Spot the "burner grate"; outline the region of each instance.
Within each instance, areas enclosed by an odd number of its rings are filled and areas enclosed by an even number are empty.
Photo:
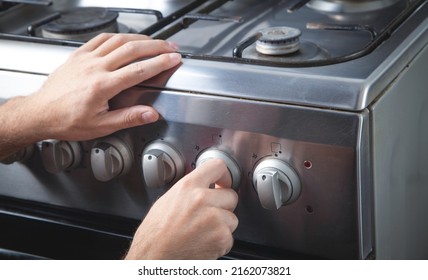
[[[53,21],[60,19],[63,14],[59,12],[52,12],[34,21],[27,26],[25,34],[19,33],[14,33],[2,32],[0,28],[0,39],[5,39],[21,41],[34,42],[55,45],[60,45],[76,47],[82,45],[84,41],[88,40],[89,38],[98,35],[96,34],[91,34],[83,40],[75,37],[63,37],[47,38],[41,37],[41,29],[46,25]],[[146,15],[153,15],[155,18],[155,23],[150,25],[141,31],[130,30],[119,23],[118,30],[115,32],[127,32],[144,34],[149,36],[187,14],[205,3],[210,2],[207,0],[194,0],[173,11],[169,16],[164,16],[161,11],[152,9],[145,9],[123,8],[110,7],[104,8],[109,12],[133,14]],[[45,4],[50,1],[40,1]],[[109,32],[109,30],[104,30],[99,32]]]

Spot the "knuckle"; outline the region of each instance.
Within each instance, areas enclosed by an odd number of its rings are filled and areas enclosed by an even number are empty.
[[[235,207],[238,203],[239,199],[239,197],[236,191],[232,190],[229,191],[231,192],[229,192],[232,198],[231,197],[233,205],[235,205]]]
[[[186,190],[191,189],[191,185],[193,184],[193,180],[191,174],[188,174],[188,175],[184,177],[180,180],[181,184],[180,185],[181,189],[183,189],[184,191],[188,191]]]
[[[151,40],[152,38],[150,36],[143,34],[139,35],[141,36],[141,40]]]
[[[231,217],[232,223],[232,232],[234,232],[238,226],[239,224],[239,220],[236,215],[232,213],[232,219]]]
[[[84,52],[82,47],[79,47],[79,48],[75,50],[69,55],[68,59],[69,61],[72,60],[77,59],[75,58],[79,56]]]
[[[137,43],[139,42],[133,41],[129,41],[125,43],[124,43],[122,47],[123,47],[125,52],[129,53],[133,53],[137,51],[138,49]]]
[[[221,249],[222,251],[222,255],[224,255],[228,253],[232,247],[234,241],[231,233],[229,229],[226,226],[219,228],[216,242]]]
[[[201,195],[201,196],[205,195],[204,192],[204,190],[200,188],[195,188],[201,184],[201,182],[200,178],[193,173],[191,173],[182,178],[183,182],[183,184],[182,189],[187,192],[191,192],[194,195]]]
[[[206,212],[205,215],[206,216],[208,221],[211,221],[211,223],[216,224],[220,224],[222,219],[222,218],[218,210],[219,209],[217,209],[213,207],[209,207]]]
[[[136,113],[137,112],[127,111],[126,111],[123,116],[123,121],[122,119],[123,125],[123,126],[127,127],[131,127],[134,126],[139,125],[139,119]]]
[[[204,192],[199,189],[195,189],[192,196],[193,198],[193,203],[195,207],[200,208],[202,205],[206,204],[206,196]],[[208,212],[208,215],[210,216],[214,215],[210,212]],[[208,220],[210,218],[209,216]]]
[[[122,34],[116,34],[112,36],[110,40],[111,40],[114,45],[122,45],[126,43],[127,41],[127,37]]]
[[[158,64],[159,69],[165,69],[171,66],[171,60],[168,54],[160,54],[155,58],[156,60],[157,66]]]
[[[90,77],[94,75],[94,73],[97,73],[98,69],[98,65],[94,62],[90,61],[92,62],[87,61],[85,65],[82,70],[82,74],[86,77]]]
[[[157,45],[159,49],[168,50],[170,49],[170,46],[167,41],[162,40],[158,39],[154,40],[153,40]]]
[[[168,54],[164,54],[160,56],[160,61],[164,68],[165,67],[166,67],[170,65],[171,63],[171,59],[169,55]]]
[[[135,63],[133,64],[132,65],[132,71],[135,75],[140,76],[144,76],[146,72],[146,69],[142,63]]]
[[[88,86],[88,92],[91,94],[87,97],[91,97],[93,95],[97,94],[103,90],[104,83],[104,79],[98,78],[100,77],[95,77],[94,79],[93,77]]]
[[[102,33],[96,36],[97,41],[98,39],[102,41],[108,40],[110,37],[115,36],[111,33]]]

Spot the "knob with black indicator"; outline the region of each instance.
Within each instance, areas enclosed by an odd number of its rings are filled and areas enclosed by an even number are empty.
[[[281,160],[273,158],[269,158],[261,161],[256,167],[253,173],[253,183],[257,191],[260,202],[263,208],[271,210],[276,210],[283,206],[294,202],[298,197],[301,191],[301,186],[299,178],[296,172],[285,162]]]
[[[44,166],[47,171],[51,173],[58,173],[65,170],[70,170],[78,166],[82,159],[82,150],[80,144],[77,142],[70,141],[52,140],[45,140],[41,142],[41,158]]]
[[[144,149],[142,159],[142,167],[144,180],[147,186],[150,187],[158,188],[173,184],[185,175],[185,162],[180,152],[172,145],[163,141],[154,141]]]
[[[96,179],[104,182],[108,181],[125,174],[131,169],[133,161],[133,155],[132,151],[124,141],[116,137],[113,136],[98,140],[91,150],[91,165],[93,173]]]

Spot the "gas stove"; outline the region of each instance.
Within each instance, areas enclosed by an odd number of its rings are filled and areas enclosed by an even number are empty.
[[[0,166],[2,211],[3,217],[18,217],[28,222],[41,220],[50,227],[56,225],[83,247],[89,242],[77,228],[104,238],[129,239],[136,225],[145,215],[154,201],[179,179],[207,158],[220,157],[226,162],[240,198],[236,213],[240,221],[235,237],[236,243],[229,257],[246,258],[323,258],[342,259],[391,258],[408,259],[428,257],[428,221],[423,217],[424,203],[428,197],[428,179],[424,159],[428,154],[427,143],[428,103],[423,75],[428,61],[428,6],[426,1],[412,0],[298,0],[121,1],[109,1],[109,7],[102,1],[0,1],[0,83],[3,89],[0,98],[32,94],[45,80],[47,75],[60,65],[75,48],[101,32],[139,33],[176,42],[183,56],[182,65],[125,91],[111,101],[112,108],[148,103],[159,111],[162,120],[154,124],[126,130],[93,141],[71,142],[48,139],[17,153]],[[26,252],[58,258],[79,258],[79,255],[61,255],[52,248],[36,248],[28,245]],[[121,167],[109,172],[101,163],[107,160],[119,160]],[[15,246],[11,236],[0,236],[1,246],[13,250]],[[109,257],[123,247],[123,241],[117,241],[122,245],[112,246]],[[81,258],[101,257],[83,250]],[[105,153],[108,148],[116,153]]]

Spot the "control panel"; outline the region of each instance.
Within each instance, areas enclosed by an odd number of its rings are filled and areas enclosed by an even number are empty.
[[[144,146],[140,156],[140,162],[137,166],[141,168],[143,183],[147,188],[169,188],[186,174],[186,164],[193,162],[191,169],[198,167],[206,161],[214,158],[221,159],[226,165],[232,179],[232,188],[237,191],[242,182],[243,172],[238,160],[236,160],[230,147],[225,145],[218,147],[209,146],[202,150],[196,146],[198,152],[194,158],[187,159],[175,144],[161,139],[155,139]],[[268,156],[259,161],[255,162],[250,172],[252,178],[251,182],[263,208],[274,211],[297,200],[301,191],[301,183],[297,173],[293,167],[283,159]],[[93,177],[98,181],[107,182],[129,173],[135,163],[135,154],[127,141],[117,136],[111,136],[98,139],[92,144],[90,152],[90,164]],[[56,140],[51,139],[42,141],[38,144],[41,160],[46,171],[54,174],[75,169],[82,163],[83,151],[81,143],[77,142]],[[22,162],[29,159],[34,154],[34,146],[30,146],[7,159],[2,163],[12,163],[16,161]]]

